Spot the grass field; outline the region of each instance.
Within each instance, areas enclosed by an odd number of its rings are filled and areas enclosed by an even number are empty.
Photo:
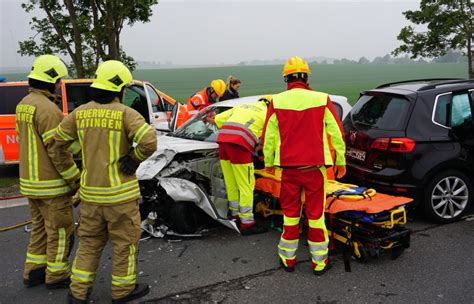
[[[310,78],[310,84],[313,89],[348,97],[351,104],[355,103],[361,91],[372,88],[383,83],[412,79],[450,77],[467,78],[467,66],[463,64],[385,65],[354,65],[315,65],[311,66],[313,73]],[[281,72],[282,66],[277,66],[237,66],[202,68],[141,70],[134,71],[134,78],[150,81],[161,90],[182,102],[187,100],[190,95],[208,85],[211,80],[217,78],[226,79],[229,73],[243,80],[240,96],[260,95],[279,92],[286,88],[281,78]],[[27,74],[6,74],[9,81],[25,79]]]

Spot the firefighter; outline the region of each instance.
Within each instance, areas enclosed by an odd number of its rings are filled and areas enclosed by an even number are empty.
[[[61,78],[67,76],[67,68],[60,58],[52,55],[42,55],[35,60],[28,76],[30,89],[29,94],[20,101],[16,108],[16,128],[19,139],[19,156],[20,184],[21,194],[28,198],[32,219],[32,227],[23,276],[23,282],[27,287],[31,287],[46,283],[46,289],[67,288],[70,281],[69,264],[68,260],[71,237],[73,233],[73,217],[72,196],[78,186],[74,181],[79,175],[79,171],[75,164],[71,164],[68,170],[59,171],[55,169],[51,159],[52,144],[56,129],[64,116],[55,103],[56,99],[55,93],[60,84]],[[64,154],[72,157],[71,152],[67,151],[65,146]]]
[[[226,85],[224,81],[220,79],[216,79],[211,81],[210,86],[203,89],[197,92],[188,99],[187,104],[187,110],[191,117],[205,107],[216,102],[218,97],[222,97],[226,89]]]
[[[80,178],[81,186],[79,194],[81,200],[80,221],[78,229],[79,243],[72,269],[71,281],[68,303],[86,303],[92,288],[101,254],[109,238],[113,245],[112,268],[112,303],[124,303],[146,295],[149,291],[149,285],[136,283],[136,262],[140,231],[140,217],[138,203],[140,191],[135,172],[140,162],[149,157],[157,149],[157,137],[153,129],[138,112],[122,104],[125,86],[132,81],[132,74],[120,61],[111,60],[103,63],[98,67],[92,85],[92,101],[77,108],[58,126],[55,138],[54,162],[57,167],[65,169],[72,166],[73,160],[64,153],[64,147],[78,138],[82,149],[82,159],[83,173]]]
[[[231,218],[240,221],[239,227],[242,235],[249,235],[267,232],[266,228],[256,224],[253,213],[253,195],[255,184],[253,157],[254,152],[258,144],[263,128],[267,111],[268,97],[263,97],[256,102],[251,104],[240,105],[219,114],[215,118],[215,123],[219,129],[217,140],[219,144],[219,158],[224,177],[229,203],[229,209],[231,213]]]
[[[333,162],[327,139],[329,133],[336,156],[335,161],[336,177],[341,178],[345,173],[345,146],[342,134],[339,126],[340,122],[333,105],[327,93],[312,91],[308,84],[308,77],[310,70],[307,62],[299,57],[292,57],[285,63],[282,74],[287,85],[287,91],[274,95],[269,107],[265,124],[263,148],[265,167],[278,166],[282,168],[280,203],[284,214],[284,226],[278,247],[280,263],[286,271],[290,272],[294,271],[296,260],[296,251],[298,247],[299,227],[302,211],[301,195],[304,191],[304,210],[309,223],[308,234],[308,240],[312,261],[312,267],[315,275],[323,275],[331,266],[328,262],[328,236],[324,220],[325,191],[326,181],[326,166],[332,166]]]

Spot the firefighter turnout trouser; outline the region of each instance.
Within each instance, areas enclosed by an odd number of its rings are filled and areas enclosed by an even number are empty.
[[[324,166],[319,167],[285,168],[282,171],[280,202],[284,217],[283,230],[278,247],[279,255],[284,264],[288,267],[293,267],[296,262],[296,252],[298,247],[299,235],[299,226],[302,213],[302,195],[304,192],[304,209],[309,224],[307,237],[312,260],[313,269],[319,271],[325,268],[328,260],[328,235],[325,224],[324,217],[326,176],[326,170]]]
[[[118,299],[124,297],[134,290],[136,282],[136,259],[141,230],[140,229],[140,217],[138,205],[138,200],[126,202],[126,203],[103,205],[82,202],[80,209],[80,220],[77,234],[79,238],[79,244],[75,259],[73,264],[70,289],[74,297],[85,300],[92,287],[95,277],[101,254],[109,238],[113,244],[112,267],[112,299]]]
[[[237,145],[221,143],[219,146],[219,157],[222,170],[224,177],[229,204],[229,209],[233,217],[238,216],[241,223],[241,228],[244,229],[255,224],[253,212],[253,199],[255,184],[255,180],[252,153],[244,148]]]
[[[29,245],[27,250],[25,266],[23,277],[28,280],[31,271],[42,268],[46,268],[46,283],[51,284],[62,280],[68,278],[70,274],[68,261],[70,245],[70,238],[73,232],[73,210],[71,196],[61,196],[61,197],[42,199],[28,199],[32,218],[32,225]]]

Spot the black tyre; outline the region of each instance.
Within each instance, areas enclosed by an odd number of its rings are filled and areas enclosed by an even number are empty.
[[[471,180],[464,174],[456,170],[448,170],[437,175],[429,182],[424,190],[423,201],[423,209],[426,216],[438,223],[448,223],[453,222],[461,218],[470,207],[473,195]]]
[[[190,234],[196,232],[200,225],[198,217],[198,212],[199,208],[195,206],[193,202],[175,202],[170,205],[169,216],[170,224],[171,228],[177,232],[183,234]]]

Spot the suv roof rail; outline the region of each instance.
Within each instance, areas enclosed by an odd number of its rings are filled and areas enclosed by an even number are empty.
[[[430,84],[422,87],[418,89],[418,91],[422,91],[426,90],[433,89],[441,85],[457,84],[462,83],[474,83],[474,80],[472,79],[454,79],[456,80],[447,81],[436,83]]]
[[[388,87],[395,85],[403,84],[408,83],[426,82],[431,81],[467,81],[466,79],[458,78],[428,78],[424,79],[417,79],[401,81],[388,83],[383,84],[376,87],[376,89]]]

